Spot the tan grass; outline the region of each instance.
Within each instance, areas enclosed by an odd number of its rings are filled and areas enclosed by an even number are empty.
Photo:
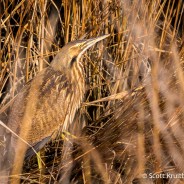
[[[45,147],[45,153],[41,156],[45,162],[41,171],[35,157],[24,164],[24,170],[21,176],[22,183],[53,183],[58,181],[62,183],[62,179],[71,183],[129,183],[133,182],[148,183],[183,183],[183,178],[143,178],[143,174],[155,173],[168,174],[184,173],[183,161],[184,153],[184,111],[183,107],[184,103],[184,84],[183,64],[184,60],[183,33],[184,5],[182,1],[161,0],[123,1],[116,0],[108,1],[80,1],[76,0],[52,1],[32,1],[22,0],[18,1],[2,0],[0,4],[0,108],[0,120],[6,124],[8,117],[8,111],[12,100],[29,80],[33,78],[40,71],[48,65],[62,46],[70,41],[82,38],[88,38],[111,33],[109,38],[89,51],[83,58],[85,67],[87,88],[84,102],[74,122],[74,126],[70,128],[71,135],[66,135],[67,139],[63,140],[59,134],[57,139]],[[1,125],[0,130],[0,137],[4,130]],[[72,146],[67,149],[67,145],[71,142]],[[65,160],[66,149],[69,155]]]

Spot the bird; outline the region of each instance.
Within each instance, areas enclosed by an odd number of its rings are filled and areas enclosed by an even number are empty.
[[[38,152],[49,141],[53,134],[59,130],[66,131],[70,125],[72,125],[74,117],[85,95],[85,78],[84,65],[81,59],[81,57],[87,49],[91,47],[100,41],[108,37],[110,35],[105,35],[88,39],[77,40],[70,42],[61,48],[60,52],[56,55],[50,65],[37,74],[34,78],[27,83],[15,98],[11,106],[7,125],[17,136],[11,133],[10,143],[9,143],[11,150],[8,152],[15,157],[17,152],[17,159],[20,153],[23,153],[28,156],[32,155],[32,149],[27,145],[31,145]],[[26,143],[24,149],[21,144],[24,140]],[[16,152],[19,148],[20,150]]]

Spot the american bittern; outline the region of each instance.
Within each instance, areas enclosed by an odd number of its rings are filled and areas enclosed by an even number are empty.
[[[80,60],[82,54],[89,48],[99,41],[104,39],[110,35],[105,35],[96,38],[81,40],[74,41],[69,43],[61,49],[52,62],[50,66],[41,71],[34,79],[29,82],[17,96],[14,101],[12,105],[9,117],[8,123],[8,127],[14,132],[20,136],[20,137],[38,150],[42,148],[52,135],[55,132],[62,127],[63,130],[67,130],[68,127],[72,122],[74,118],[76,111],[79,107],[84,95],[85,91],[85,83],[83,63]],[[22,140],[20,140],[12,134],[10,144],[11,142],[11,149],[15,150],[15,156],[13,156],[18,158],[20,153],[25,153],[27,146],[23,149],[21,143],[19,146],[18,142],[22,143]]]

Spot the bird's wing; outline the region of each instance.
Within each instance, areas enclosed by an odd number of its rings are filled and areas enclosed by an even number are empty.
[[[71,83],[65,74],[55,70],[51,67],[47,67],[46,69],[41,72],[27,85],[23,89],[17,96],[12,104],[11,111],[9,116],[8,125],[13,131],[19,135],[20,130],[29,132],[27,136],[26,141],[38,150],[43,147],[53,133],[61,127],[63,123],[68,117],[67,113],[69,111],[68,107],[70,103],[73,91]],[[13,136],[11,142],[13,146],[17,138]],[[32,154],[28,151],[27,155]]]
[[[38,94],[38,100],[36,106],[36,112],[33,118],[32,123],[32,132],[28,138],[33,145],[43,139],[52,135],[52,133],[60,128],[67,117],[68,111],[69,111],[68,107],[70,104],[71,99],[72,95],[72,86],[67,77],[65,74],[60,72],[61,71],[56,71],[52,68],[48,68],[45,72],[45,74],[41,84],[40,87]]]
[[[38,150],[42,147],[53,133],[54,131],[58,130],[65,120],[67,116],[67,105],[70,104],[70,99],[72,92],[72,86],[65,74],[55,70],[50,66],[43,71],[38,74],[32,81],[29,85],[25,86],[23,90],[18,94],[11,108],[10,117],[9,115],[8,125],[15,133],[19,134],[21,129],[26,129],[22,131],[28,131],[28,133],[26,141],[33,146]],[[12,143],[13,145],[16,140],[13,140]]]

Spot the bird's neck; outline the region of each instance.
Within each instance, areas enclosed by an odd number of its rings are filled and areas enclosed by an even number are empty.
[[[85,83],[85,76],[84,69],[82,63],[78,62],[75,62],[72,67],[71,70],[70,75],[71,73],[71,81],[74,83],[78,83],[80,85],[84,85]]]

